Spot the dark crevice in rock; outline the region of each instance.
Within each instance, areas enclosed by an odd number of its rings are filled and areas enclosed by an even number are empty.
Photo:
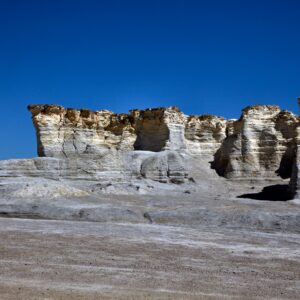
[[[160,122],[154,119],[155,120],[142,120],[137,122],[136,130],[137,138],[134,144],[134,150],[140,150],[158,152],[163,150],[166,144],[169,139],[169,130],[167,126],[164,122]]]
[[[293,165],[296,158],[296,145],[294,144],[290,144],[288,148],[286,150],[282,157],[279,168],[276,171],[276,172],[280,177],[284,179],[289,178],[291,177],[293,168]]]
[[[218,175],[222,177],[225,177],[226,173],[230,170],[230,156],[232,153],[233,149],[235,149],[235,144],[238,140],[238,136],[236,135],[232,135],[227,137],[226,137],[221,146],[216,152],[214,155],[214,160],[210,162],[211,166],[211,168],[215,170]]]

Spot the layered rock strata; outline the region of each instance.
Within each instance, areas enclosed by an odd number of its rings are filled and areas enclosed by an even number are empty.
[[[184,132],[185,116],[175,107],[140,110],[133,110],[128,114],[115,114],[106,110],[96,111],[67,109],[60,106],[50,105],[33,105],[29,107],[37,133],[38,145],[38,152],[39,156],[55,157],[69,157],[80,156],[84,157],[101,156],[108,151],[126,151],[137,150],[152,151],[156,152],[164,150],[181,150],[184,146]]]
[[[298,118],[298,123],[296,129],[295,149],[295,158],[293,164],[291,177],[288,190],[290,198],[293,198],[297,200],[297,202],[300,202],[300,121]],[[300,108],[300,98],[298,98],[298,104]]]
[[[287,111],[282,111],[278,106],[260,105],[245,108],[239,120],[227,120],[223,118],[209,115],[195,116],[186,116],[175,107],[140,110],[133,110],[128,114],[115,114],[106,110],[96,111],[68,109],[53,105],[33,105],[28,107],[32,115],[37,134],[39,156],[62,158],[76,158],[99,159],[103,169],[112,170],[117,166],[122,166],[124,154],[135,150],[157,152],[169,150],[187,156],[214,158],[212,165],[220,175],[230,178],[271,178],[279,175],[284,178],[290,178],[296,144],[298,118],[293,114]]]
[[[174,107],[139,110],[133,110],[128,114],[115,114],[107,110],[95,111],[70,109],[54,105],[30,105],[29,109],[36,129],[39,159],[2,161],[0,165],[0,177],[11,176],[49,177],[55,179],[63,178],[70,179],[124,182],[129,182],[133,179],[149,179],[165,183],[182,183],[187,181],[189,174],[204,164],[209,165],[220,175],[230,179],[266,179],[287,178],[291,176],[293,163],[295,168],[290,190],[295,191],[298,178],[295,152],[299,144],[299,119],[295,115],[276,106],[260,105],[245,108],[239,120],[227,120],[221,117],[208,115],[196,116],[187,116]]]
[[[157,153],[146,151],[133,151],[119,156],[118,160],[114,157],[110,156],[100,159],[63,158],[43,157],[28,159],[20,159],[0,161],[0,177],[42,177],[55,180],[63,179],[78,180],[89,180],[102,182],[127,183],[132,179],[149,179],[165,183],[169,182],[174,183],[183,183],[189,177],[185,167],[184,157],[176,152],[167,150],[162,152]]]
[[[291,175],[292,167],[295,156],[298,122],[298,118],[290,112],[280,110],[278,106],[263,105],[245,108],[239,120],[228,122],[226,130],[227,134],[215,156],[213,166],[220,175],[233,179],[242,178],[260,178],[267,179],[274,178],[276,174],[284,178],[289,178]]]
[[[185,142],[188,153],[194,156],[207,156],[209,157],[215,153],[220,147],[222,143],[226,137],[226,131],[227,125],[229,121],[221,117],[210,115],[201,115],[199,116],[189,116],[185,121]]]
[[[180,151],[185,147],[184,140],[184,131],[185,117],[176,107],[139,110],[133,110],[128,114],[115,114],[107,110],[97,111],[67,109],[60,106],[50,105],[34,105],[29,107],[36,130],[38,143],[38,154],[42,157],[50,157],[60,159],[60,174],[67,178],[90,178],[94,180],[98,180],[109,177],[123,181],[128,181],[132,176],[152,179],[161,182],[175,182],[180,183],[185,181],[187,177],[184,160]]]
[[[115,114],[106,110],[96,111],[68,109],[53,105],[32,105],[28,107],[31,112],[37,135],[39,156],[54,157],[83,157],[102,156],[105,151],[120,151],[125,152],[137,150],[157,152],[165,150],[169,150],[196,155],[214,154],[226,136],[226,128],[228,121],[223,118],[209,115],[197,116],[186,116],[175,107],[149,109],[143,110],[133,110],[128,114]]]
[[[132,126],[132,119],[129,115],[121,114],[118,115],[106,110],[96,112],[85,110],[66,109],[60,106],[50,105],[35,105],[29,107],[36,130],[37,134],[38,148],[38,152],[39,156],[54,157],[63,158],[79,156],[86,157],[101,157],[109,150],[124,150],[126,151],[133,150],[133,144],[135,140],[134,130]]]

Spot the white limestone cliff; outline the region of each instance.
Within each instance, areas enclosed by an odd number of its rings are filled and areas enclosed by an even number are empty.
[[[271,179],[278,175],[284,178],[290,177],[294,159],[298,122],[298,118],[293,114],[287,111],[282,111],[278,106],[263,105],[245,108],[240,119],[236,121],[229,122],[227,126],[227,135],[220,148],[215,154],[214,167],[220,175],[233,179],[254,178]]]
[[[167,183],[183,183],[204,165],[211,166],[220,175],[229,179],[270,179],[287,178],[291,176],[293,163],[295,168],[295,153],[298,143],[299,119],[295,115],[276,106],[260,105],[245,108],[239,120],[227,120],[221,117],[208,115],[196,116],[187,116],[174,107],[139,110],[132,110],[127,114],[115,114],[106,110],[95,111],[70,109],[54,105],[30,105],[29,109],[36,129],[39,159],[0,161],[0,177],[19,176],[46,177],[56,179],[84,180],[126,182],[137,179],[147,179]],[[292,179],[290,190],[294,190],[296,179]]]
[[[218,150],[226,136],[226,130],[228,121],[221,117],[210,115],[202,115],[200,116],[189,116],[186,121],[185,130],[185,139],[186,147],[188,151],[191,155],[198,156],[206,156],[211,157]]]

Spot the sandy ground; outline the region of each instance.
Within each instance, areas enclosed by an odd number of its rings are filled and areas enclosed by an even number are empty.
[[[300,291],[300,234],[290,232],[262,231],[201,226],[173,226],[161,224],[132,224],[85,222],[81,221],[35,220],[26,219],[0,218],[0,299],[183,299],[299,299]]]

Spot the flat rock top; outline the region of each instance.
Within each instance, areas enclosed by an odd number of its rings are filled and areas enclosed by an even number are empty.
[[[28,109],[32,114],[34,116],[40,113],[47,114],[59,114],[65,112],[71,111],[80,113],[84,117],[95,114],[100,113],[105,113],[117,115],[130,115],[134,116],[137,114],[147,117],[147,115],[158,114],[162,113],[166,111],[178,113],[181,113],[180,109],[176,106],[163,107],[159,107],[143,109],[130,109],[129,113],[115,114],[109,110],[103,109],[95,111],[86,108],[82,109],[66,108],[60,105],[50,104],[32,104],[28,105]],[[281,110],[279,106],[275,105],[256,105],[248,106],[242,110],[244,115],[259,113],[266,113],[264,112],[273,113],[279,113]],[[215,118],[225,119],[214,115],[204,114],[202,115],[191,115],[190,118],[198,118],[201,120],[209,120]]]

